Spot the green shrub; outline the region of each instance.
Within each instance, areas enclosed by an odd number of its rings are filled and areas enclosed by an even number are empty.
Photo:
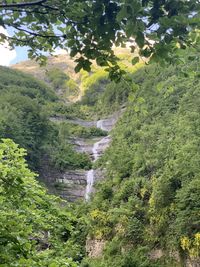
[[[76,152],[70,144],[63,143],[57,144],[59,143],[55,143],[53,147],[49,146],[48,149],[49,154],[51,158],[52,164],[59,170],[63,171],[67,169],[78,169],[76,168],[85,169],[90,169],[92,166],[92,164],[88,154],[84,153],[80,153]]]
[[[60,199],[50,195],[46,191],[35,179],[36,175],[29,170],[24,159],[26,153],[24,149],[20,149],[11,139],[4,139],[0,144],[0,193],[1,191],[0,205],[0,265],[13,267],[18,266],[36,267],[41,266],[56,266],[60,267],[66,265],[70,267],[77,267],[77,257],[81,252],[81,247],[74,243],[73,238],[74,224],[76,223],[76,219],[68,207],[62,207]]]

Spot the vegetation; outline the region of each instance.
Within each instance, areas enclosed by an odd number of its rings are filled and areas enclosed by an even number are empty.
[[[101,129],[94,126],[89,127],[85,127],[80,125],[68,122],[64,122],[60,124],[60,128],[63,131],[67,132],[70,136],[71,137],[88,138],[95,137],[106,136],[107,134],[107,132],[102,130]]]
[[[28,169],[24,157],[26,154],[24,149],[20,149],[14,142],[9,139],[3,139],[0,145],[0,193],[1,191],[0,203],[0,265],[5,267],[9,266],[44,267],[65,266],[74,267],[78,266],[78,262],[81,258],[81,244],[75,243],[78,233],[74,230],[77,223],[77,219],[71,211],[69,206],[62,207],[59,199],[53,196],[48,195],[45,189],[38,184],[35,179],[36,175]]]
[[[29,163],[35,166],[37,165],[41,154],[41,148],[44,142],[45,137],[49,129],[48,120],[46,115],[43,109],[48,102],[53,103],[55,102],[57,98],[53,91],[44,84],[24,74],[1,67],[0,72],[1,81],[0,90],[1,95],[0,102],[0,136],[6,138],[11,138],[21,146],[27,149]]]
[[[185,65],[162,67],[154,65],[142,69],[133,75],[136,89],[134,93],[129,93],[127,109],[113,133],[113,142],[99,162],[99,166],[106,166],[107,174],[107,179],[98,185],[98,190],[90,204],[90,214],[89,233],[92,238],[107,240],[107,245],[100,264],[90,259],[86,266],[146,266],[143,259],[141,263],[134,258],[134,254],[138,249],[148,254],[156,248],[165,251],[166,255],[157,266],[175,266],[175,263],[169,262],[171,252],[179,252],[182,259],[189,257],[197,260],[200,252],[199,239],[199,232],[200,218],[199,214],[200,204],[198,197],[200,192],[199,185],[199,133],[199,99],[199,78],[198,65],[199,59],[193,57],[194,53],[190,51],[185,58]],[[151,266],[148,260],[147,266]],[[125,261],[131,260],[129,264]]]
[[[91,161],[88,154],[83,153],[79,153],[75,151],[70,141],[71,136],[68,131],[68,127],[66,129],[65,124],[58,127],[56,127],[53,131],[48,134],[47,140],[44,146],[44,151],[50,158],[50,162],[57,170],[62,171],[66,170],[67,169],[89,169],[91,166]]]
[[[133,0],[135,1],[121,0],[116,1],[106,0],[96,1],[90,0],[86,1],[73,0],[63,1],[47,0],[29,1],[28,2],[12,1],[0,4],[1,25],[5,28],[12,28],[12,36],[6,36],[2,33],[0,42],[8,41],[10,45],[29,46],[29,57],[34,58],[39,58],[43,63],[45,60],[44,51],[52,52],[56,48],[69,48],[72,57],[77,56],[76,60],[77,64],[75,69],[77,72],[83,69],[89,72],[93,59],[100,66],[106,66],[111,78],[118,80],[123,72],[117,64],[117,59],[113,51],[113,45],[118,46],[124,46],[128,40],[133,41],[132,49],[133,53],[138,46],[140,56],[162,61],[166,58],[169,62],[177,59],[175,53],[179,48],[184,49],[188,46],[193,45],[199,41],[199,1],[193,0],[188,1],[170,0],[156,1],[158,0]],[[138,56],[133,55],[133,65],[139,61]]]
[[[38,170],[38,168],[42,161],[44,154],[48,153],[51,159],[51,164],[63,170],[70,167],[84,168],[88,168],[91,164],[88,156],[83,154],[76,153],[69,141],[71,134],[66,131],[64,136],[62,130],[58,125],[49,121],[49,115],[59,115],[63,108],[65,115],[69,113],[73,118],[73,114],[80,113],[79,109],[76,107],[64,106],[51,88],[31,77],[20,72],[1,67],[0,68],[0,77],[1,81],[0,88],[0,92],[1,96],[0,101],[0,138],[10,138],[28,151],[27,158],[28,162],[31,167]]]
[[[80,92],[78,85],[78,84],[65,73],[61,70],[56,68],[53,68],[47,71],[47,77],[53,88],[56,90],[57,94],[64,98],[64,99],[69,101],[70,100],[74,98],[72,97],[78,97],[78,96]]]
[[[89,74],[82,73],[82,82],[87,85],[82,101],[74,104],[67,105],[62,102],[52,89],[27,75],[0,67],[0,136],[4,138],[0,144],[0,264],[4,267],[12,266],[83,267],[162,267],[180,266],[173,255],[179,254],[181,260],[180,265],[184,266],[186,259],[199,260],[200,254],[200,202],[199,198],[200,192],[199,172],[200,160],[199,150],[200,138],[200,120],[199,113],[200,101],[199,58],[196,50],[188,50],[181,54],[184,64],[162,66],[154,64],[139,69],[129,74],[117,84],[111,82],[97,69]],[[62,172],[68,169],[90,169],[92,165],[88,155],[75,152],[70,141],[74,138],[90,138],[107,135],[95,127],[82,127],[64,119],[103,117],[126,106],[125,110],[115,129],[111,132],[112,143],[103,156],[94,164],[104,170],[106,178],[97,185],[96,192],[89,203],[80,203],[71,205],[47,193],[35,180],[36,176],[28,167],[24,157],[28,160],[28,165],[38,170],[39,161],[47,154],[53,166]],[[88,239],[106,242],[100,259],[86,257],[85,244]],[[59,86],[69,80],[59,71],[51,74],[51,81]],[[153,260],[153,253],[157,250],[163,251],[163,257]],[[15,144],[11,139],[20,145]]]
[[[119,110],[126,104],[129,94],[136,91],[137,87],[134,82],[133,74],[145,65],[143,63],[139,63],[134,66],[128,67],[129,74],[125,75],[123,79],[122,78],[120,82],[116,83],[108,79],[107,73],[103,70],[97,67],[93,69],[91,73],[81,72],[81,85],[83,88],[83,95],[81,99],[79,104],[79,108],[86,108],[82,109],[86,116],[90,118],[101,118],[113,113],[118,110]],[[120,59],[119,63],[123,69],[127,61],[126,57],[130,56],[130,52],[127,50],[122,56],[118,50],[119,56],[121,55],[121,61]]]
[[[85,105],[79,105],[78,103],[74,103],[73,105],[65,105],[67,104],[62,101],[57,102],[49,103],[48,103],[45,109],[46,109],[46,114],[47,112],[48,116],[55,118],[72,119],[72,120],[77,118],[82,119],[86,119],[91,118],[90,109]]]

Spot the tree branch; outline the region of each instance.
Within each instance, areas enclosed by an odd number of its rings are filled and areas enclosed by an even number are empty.
[[[27,7],[31,6],[40,5],[48,1],[46,0],[39,0],[37,1],[24,3],[20,3],[6,4],[0,4],[0,8],[8,8],[19,7],[24,8],[22,7]]]
[[[50,35],[42,34],[30,31],[26,29],[20,28],[14,25],[14,27],[12,24],[12,28],[13,27],[19,31],[21,31],[29,34],[36,37],[49,38],[66,38],[66,35]]]
[[[47,9],[56,10],[56,11],[60,9],[56,7],[54,7],[47,5],[42,4],[41,6]]]
[[[28,38],[23,40],[24,39],[19,39],[15,37],[7,37],[7,40],[11,40],[15,42],[21,43],[25,43],[23,44],[28,45],[29,42],[30,44],[30,41],[33,41],[34,37],[30,37],[28,40]]]
[[[25,13],[29,14],[33,14],[33,12],[37,14],[46,15],[50,13],[48,11],[44,12],[37,10],[39,9],[27,10],[16,8],[10,8],[6,10],[5,15],[13,15],[13,12]]]

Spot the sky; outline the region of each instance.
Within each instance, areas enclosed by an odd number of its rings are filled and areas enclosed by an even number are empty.
[[[4,42],[6,43],[0,45],[0,65],[7,66],[11,66],[9,65],[14,64],[16,63],[27,59],[27,48],[25,47],[17,47],[13,50],[10,49],[7,42]],[[6,35],[9,35],[7,31],[2,27],[0,27],[0,33],[2,33]]]
[[[15,49],[14,50],[10,50],[7,42],[4,44],[0,45],[0,65],[7,66],[9,66],[28,59],[28,48],[26,47],[15,47]],[[55,50],[54,55],[62,54],[66,54],[67,52],[64,50],[59,48]],[[0,26],[0,33],[2,33],[8,35],[10,34],[4,29],[4,28]]]

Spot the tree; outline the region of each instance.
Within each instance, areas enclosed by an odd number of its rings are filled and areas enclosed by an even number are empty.
[[[59,47],[64,49],[68,48],[72,57],[77,56],[75,60],[78,63],[75,69],[77,72],[81,69],[89,71],[93,60],[96,60],[97,64],[101,66],[107,66],[110,74],[111,78],[117,74],[121,75],[122,71],[117,64],[117,59],[113,51],[113,45],[118,46],[124,46],[127,41],[133,41],[132,52],[139,46],[139,56],[150,57],[156,61],[164,58],[170,61],[174,58],[174,51],[180,48],[184,48],[199,41],[198,30],[200,21],[199,16],[200,2],[195,0],[86,0],[38,0],[27,2],[15,1],[3,1],[0,5],[0,14],[1,16],[0,25],[7,29],[12,28],[13,34],[9,37],[2,34],[0,41],[8,40],[10,45],[29,46],[29,58],[36,58],[45,61],[44,51],[52,52],[55,48]],[[139,59],[138,57],[133,57],[133,64],[137,63]]]
[[[61,200],[53,196],[49,195],[46,191],[35,179],[36,175],[28,169],[24,157],[26,153],[24,149],[20,149],[11,139],[3,139],[0,143],[0,190],[1,194],[0,199],[0,266],[18,266],[37,267],[41,266],[58,267],[64,266],[77,267],[76,261],[80,254],[80,249],[78,245],[73,243],[72,238],[76,219],[70,211],[69,207],[61,207]]]

